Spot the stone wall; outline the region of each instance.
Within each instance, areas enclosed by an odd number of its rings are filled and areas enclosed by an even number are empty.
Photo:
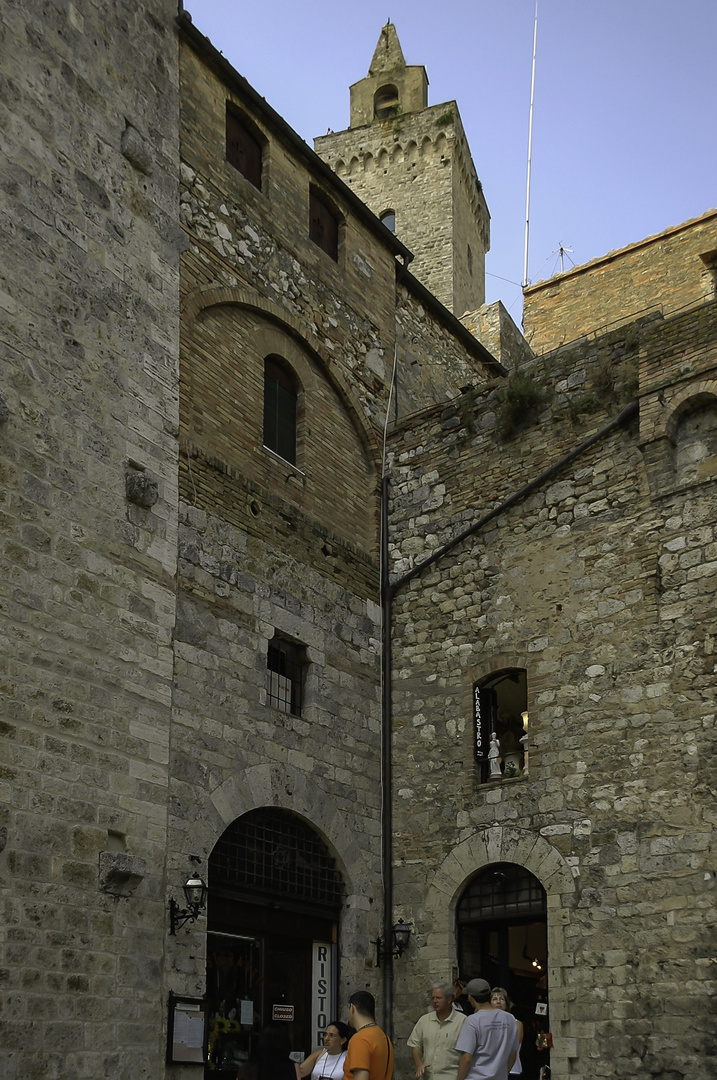
[[[712,210],[704,215],[532,286],[524,290],[523,326],[526,339],[536,353],[544,352],[589,333],[601,332],[625,321],[631,321],[654,310],[666,315],[714,298],[716,294],[715,255],[717,248],[717,211]]]
[[[178,156],[178,72],[173,5],[159,0],[133,5],[9,3],[0,12],[3,129],[2,194],[3,257],[0,272],[3,422],[0,429],[2,647],[0,651],[2,734],[2,977],[5,990],[0,1071],[7,1080],[58,1077],[156,1077],[162,1072],[164,1007],[160,980],[166,927],[164,883],[176,549],[178,382],[178,230],[176,224]]]
[[[715,530],[717,498],[709,453],[717,426],[717,398],[708,386],[717,344],[713,304],[672,320],[652,319],[559,351],[528,367],[535,379],[544,378],[545,399],[512,440],[499,437],[506,417],[499,390],[462,399],[399,427],[394,434],[392,548],[395,581],[609,423],[629,396],[638,362],[645,410],[651,409],[648,383],[670,352],[681,357],[680,403],[665,402],[665,421],[680,461],[682,438],[692,438],[687,459],[701,458],[678,486],[650,457],[635,420],[616,426],[398,590],[394,610],[394,800],[396,914],[415,923],[416,939],[410,972],[400,969],[396,1007],[399,1056],[408,1061],[404,1040],[416,1013],[416,986],[449,975],[456,962],[455,906],[469,879],[483,866],[496,861],[517,862],[537,875],[547,892],[551,1053],[553,1076],[589,1077],[706,1075],[713,1048],[709,1005],[715,986],[710,957],[715,906],[713,857],[714,701]],[[527,670],[530,748],[528,776],[481,785],[473,753],[472,689],[475,682],[506,666]],[[699,415],[699,439],[684,417]]]

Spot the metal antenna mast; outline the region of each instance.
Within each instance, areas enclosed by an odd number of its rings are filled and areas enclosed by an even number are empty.
[[[528,281],[529,221],[530,201],[531,166],[532,160],[532,141],[534,98],[538,17],[538,0],[536,0],[535,7],[534,34],[533,46],[529,124],[526,205],[526,215],[524,261],[523,287],[527,287]]]

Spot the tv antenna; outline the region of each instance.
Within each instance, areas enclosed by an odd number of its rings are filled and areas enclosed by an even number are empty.
[[[550,253],[554,256],[559,257],[560,261],[560,272],[564,273],[564,260],[566,256],[573,267],[575,265],[574,261],[569,257],[573,253],[573,249],[566,246],[560,241],[558,249]]]

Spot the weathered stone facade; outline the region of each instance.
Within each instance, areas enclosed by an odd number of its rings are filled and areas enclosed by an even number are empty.
[[[164,1010],[161,986],[166,921],[164,869],[169,781],[169,744],[177,538],[178,316],[180,234],[177,223],[179,86],[172,4],[154,0],[139,6],[10,3],[0,11],[2,88],[2,369],[0,392],[8,412],[0,428],[2,536],[2,781],[2,936],[3,1006],[0,1069],[4,1077],[150,1077],[159,1074]],[[160,495],[151,507],[128,499],[128,477],[149,477]]]
[[[654,317],[546,355],[530,367],[533,378],[545,378],[548,392],[540,414],[511,442],[501,439],[502,412],[494,391],[454,403],[398,426],[392,437],[394,493],[391,518],[395,583],[394,822],[396,837],[396,910],[418,930],[416,964],[402,985],[406,1003],[397,1031],[406,1036],[414,1017],[409,982],[447,971],[440,958],[456,955],[455,903],[476,869],[494,862],[516,862],[532,871],[546,888],[553,1076],[709,1076],[715,1045],[709,1002],[714,992],[714,661],[717,398],[711,378],[717,354],[715,305],[708,303],[666,320]],[[494,671],[511,667],[527,671],[530,752],[527,775],[481,784],[473,748],[473,686]],[[450,541],[534,480],[537,484],[455,546]],[[445,554],[401,586],[402,578],[445,545]],[[668,358],[680,356],[680,382],[672,384]],[[640,413],[619,411],[634,392]],[[626,419],[601,437],[613,414]],[[570,453],[593,435],[597,439],[570,460]],[[539,477],[562,459],[565,463],[540,483]]]
[[[352,989],[366,986],[393,1015],[398,1080],[413,1074],[404,1040],[420,1008],[420,988],[457,967],[456,907],[480,869],[505,863],[526,869],[545,891],[553,1077],[708,1078],[713,1055],[715,476],[717,458],[716,307],[680,255],[716,249],[710,216],[649,243],[659,280],[685,282],[680,312],[647,315],[608,333],[587,318],[586,337],[536,358],[502,310],[460,290],[456,239],[475,227],[480,280],[488,219],[456,113],[424,151],[421,202],[451,219],[444,235],[429,213],[422,227],[448,275],[438,299],[406,269],[408,235],[391,236],[346,183],[301,141],[190,22],[159,0],[116,13],[83,1],[64,7],[9,3],[2,9],[2,371],[0,375],[1,704],[2,1074],[10,1079],[197,1077],[196,1064],[165,1064],[168,993],[201,997],[207,989],[208,938],[228,928],[241,938],[246,898],[214,888],[211,859],[227,829],[267,807],[311,827],[333,860],[344,890],[334,919],[339,1010]],[[527,673],[528,772],[484,783],[474,752],[474,686],[498,668]],[[290,371],[296,399],[296,455],[290,462],[265,444],[266,359]],[[302,709],[277,706],[267,656],[282,641],[301,659]],[[190,872],[209,880],[209,908],[177,935],[169,934],[169,904]],[[374,964],[376,938],[400,915],[415,932],[390,981]],[[259,149],[260,183],[228,160],[227,114],[233,114]],[[420,103],[403,124],[433,124],[423,69],[402,66],[391,85]],[[388,532],[392,607],[381,610],[380,487],[385,474],[391,498]],[[337,223],[337,252],[329,255],[311,233],[315,196]],[[312,915],[264,894],[268,924]],[[565,299],[565,316],[553,303],[545,341],[557,346],[575,302]],[[374,83],[355,88],[355,107],[369,109],[387,77],[379,62]],[[396,160],[382,182],[403,186]],[[364,120],[376,136],[394,120]],[[440,301],[470,314],[460,323]],[[388,799],[394,835],[384,836]]]

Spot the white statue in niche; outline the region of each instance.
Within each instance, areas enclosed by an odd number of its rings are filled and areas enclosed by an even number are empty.
[[[491,734],[491,739],[488,757],[490,769],[489,774],[489,779],[496,779],[502,777],[500,765],[500,751],[499,744],[495,730]]]

